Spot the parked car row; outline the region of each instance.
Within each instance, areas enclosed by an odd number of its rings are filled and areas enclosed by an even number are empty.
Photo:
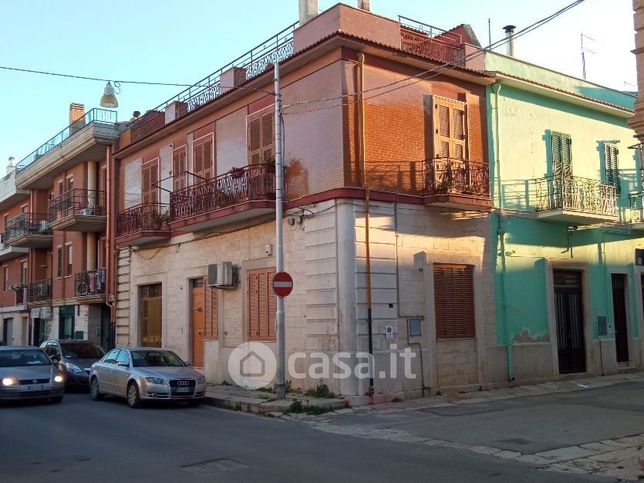
[[[0,346],[0,400],[46,399],[53,403],[62,402],[65,387],[89,388],[91,400],[100,400],[106,395],[125,398],[130,407],[140,407],[144,401],[162,400],[171,401],[186,401],[197,405],[205,395],[206,385],[205,378],[172,351],[154,348],[115,348],[107,353],[98,345],[90,341],[70,340],[47,340],[37,347]]]

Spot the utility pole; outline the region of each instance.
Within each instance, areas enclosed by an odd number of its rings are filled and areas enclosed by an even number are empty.
[[[592,41],[596,40],[592,38],[581,33],[580,38],[582,67],[583,79],[586,80],[587,78],[585,53],[588,52],[592,54],[596,53],[584,46],[584,38],[585,38],[591,41]]]
[[[283,233],[283,222],[284,174],[282,144],[282,127],[281,123],[282,103],[280,84],[279,62],[274,63],[274,85],[275,105],[274,132],[276,183],[276,207],[275,211],[276,233],[276,273],[284,272]],[[286,363],[285,352],[285,320],[284,297],[277,296],[276,325],[278,354],[277,367],[277,378],[276,393],[277,399],[286,399],[286,388],[285,367]]]

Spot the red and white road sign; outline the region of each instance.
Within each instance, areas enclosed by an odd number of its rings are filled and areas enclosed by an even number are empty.
[[[274,275],[272,286],[275,294],[280,297],[284,297],[288,296],[291,292],[293,288],[293,280],[289,273],[285,272],[279,272]]]

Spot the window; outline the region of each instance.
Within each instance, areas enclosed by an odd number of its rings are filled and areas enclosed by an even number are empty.
[[[73,189],[74,185],[74,180],[73,176],[68,176],[66,179],[66,191],[69,191]]]
[[[125,350],[121,350],[118,355],[116,359],[116,363],[119,364],[125,364],[129,365],[130,361],[129,353]]]
[[[159,180],[158,158],[157,158],[142,165],[142,204],[154,204],[158,203],[158,189],[157,184]]]
[[[438,96],[434,96],[434,114],[433,118],[434,126],[434,156],[442,158],[463,159],[468,159],[467,146],[467,127],[466,104],[463,102]]]
[[[174,150],[173,153],[173,191],[178,191],[186,187],[187,156],[187,151],[185,146]]]
[[[435,313],[436,325],[436,339],[461,338],[475,338],[474,292],[473,283],[473,274],[474,270],[472,265],[440,264],[434,264],[433,272],[434,280]]]
[[[616,145],[609,143],[604,143],[604,159],[605,177],[605,181],[615,186],[617,194],[620,194],[621,190],[620,173],[619,174],[618,157],[619,151]]]
[[[551,132],[551,139],[552,161],[552,175],[556,177],[564,178],[572,176],[572,156],[571,147],[572,143],[570,135],[556,132]]]
[[[66,257],[65,276],[71,276],[73,272],[73,251],[72,244],[67,244],[66,247]]]
[[[204,338],[209,339],[218,339],[218,293],[216,287],[206,287],[206,305],[205,309],[206,315]]]
[[[249,329],[249,340],[255,340],[274,341],[276,338],[275,327],[276,297],[272,290],[272,282],[275,271],[274,267],[268,269],[250,270],[248,273],[248,307]]]
[[[274,113],[269,109],[264,111],[264,114],[249,117],[248,122],[248,160],[251,165],[259,163],[274,156],[274,148],[273,144],[274,140]]]
[[[9,290],[9,267],[5,265],[3,267],[3,291],[5,291],[5,292]]]
[[[193,149],[193,173],[199,177],[197,182],[203,179],[209,179],[213,177],[215,170],[213,164],[214,157],[213,154],[213,137],[210,135],[194,142]]]
[[[58,278],[62,277],[63,271],[63,250],[62,246],[58,246],[57,249],[57,262],[56,273]]]
[[[140,303],[141,325],[141,346],[161,347],[162,339],[162,284],[140,286]]]
[[[108,353],[103,359],[103,363],[108,364],[112,364],[116,363],[117,358],[118,354],[121,351],[118,349],[114,349]]]

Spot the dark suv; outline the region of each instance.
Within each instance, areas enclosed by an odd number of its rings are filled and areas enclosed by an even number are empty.
[[[91,365],[103,357],[106,354],[102,347],[93,342],[85,340],[48,340],[39,345],[53,361],[58,363],[60,370],[64,372],[66,385],[68,387],[73,386],[87,388],[89,387],[89,373]]]

